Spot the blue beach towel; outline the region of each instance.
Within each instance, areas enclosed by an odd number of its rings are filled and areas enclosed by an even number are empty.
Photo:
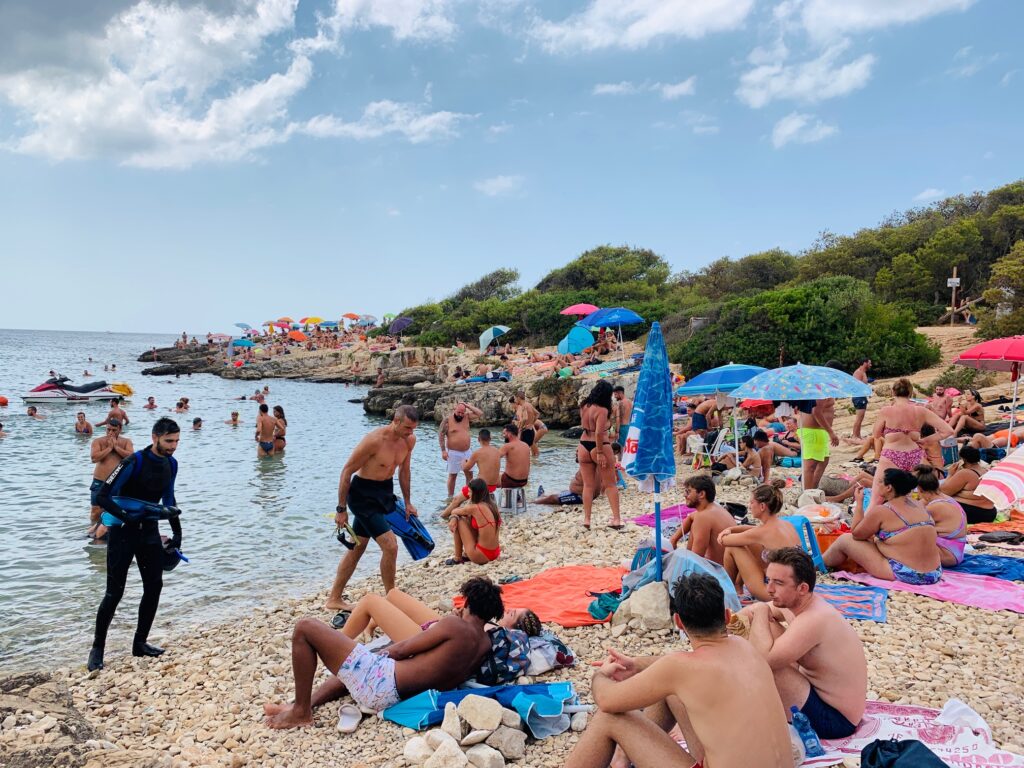
[[[844,617],[851,619],[872,621],[884,624],[887,620],[887,602],[888,590],[880,587],[861,585],[845,585],[817,584],[815,591],[842,613]]]
[[[989,576],[1012,581],[1024,581],[1024,559],[990,555],[975,555],[967,554],[961,564],[950,569],[958,572]]]

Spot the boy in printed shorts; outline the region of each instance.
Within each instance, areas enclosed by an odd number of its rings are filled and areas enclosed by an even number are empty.
[[[406,698],[430,689],[451,690],[475,674],[492,646],[484,626],[501,618],[504,610],[499,587],[486,578],[476,577],[461,585],[460,593],[466,600],[465,606],[442,618],[417,635],[375,653],[319,620],[307,617],[300,620],[293,631],[291,652],[295,682],[295,699],[291,705],[264,704],[266,726],[276,729],[285,729],[311,725],[313,708],[338,698],[348,692],[359,706],[380,711]],[[319,660],[334,674],[314,692],[312,687]]]

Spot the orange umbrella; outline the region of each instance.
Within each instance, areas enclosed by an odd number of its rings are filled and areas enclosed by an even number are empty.
[[[295,321],[291,318],[286,316],[284,317],[278,318],[278,322],[285,323],[292,323]]]
[[[289,339],[301,342],[308,340],[308,337],[303,333],[299,331],[290,331],[287,335]]]
[[[341,316],[344,318],[349,319],[355,321],[361,319],[359,314],[349,312]]]

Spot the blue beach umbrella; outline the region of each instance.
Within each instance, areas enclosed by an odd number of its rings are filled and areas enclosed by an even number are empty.
[[[325,321],[318,323],[319,327],[324,328],[335,328],[339,326],[338,321]]]
[[[645,322],[643,318],[633,311],[624,307],[601,308],[581,319],[578,324],[589,327],[620,327],[626,325],[640,324]]]
[[[557,350],[559,354],[577,354],[594,345],[594,337],[588,329],[577,325],[570,329],[569,333],[558,343]]]
[[[393,319],[389,326],[389,334],[394,335],[399,334],[412,324],[414,322],[412,318],[403,316]]]
[[[794,401],[820,400],[830,398],[869,397],[872,393],[871,387],[842,371],[827,367],[798,364],[766,371],[750,379],[728,394],[737,400],[751,399]]]
[[[509,332],[510,328],[505,326],[497,325],[489,328],[482,333],[479,338],[480,350],[484,351],[496,338]]]
[[[244,330],[251,330],[252,327],[248,324],[244,323],[235,323],[234,326]]]
[[[655,575],[658,581],[662,580],[661,519],[660,494],[662,487],[670,487],[674,482],[676,470],[672,425],[673,398],[668,358],[659,322],[654,322],[649,334],[636,390],[631,420],[623,453],[622,463],[628,473],[640,481],[640,489],[654,494],[655,535],[655,548],[658,553]]]
[[[766,372],[768,369],[759,366],[730,364],[719,367],[702,372],[675,390],[676,395],[699,395],[723,393],[729,393],[759,374]]]
[[[236,339],[231,342],[231,346],[238,347],[251,347],[255,346],[254,342],[248,339]]]

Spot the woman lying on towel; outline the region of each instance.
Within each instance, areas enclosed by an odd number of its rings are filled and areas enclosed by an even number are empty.
[[[763,484],[754,489],[747,509],[761,524],[756,526],[738,525],[727,528],[719,534],[718,541],[724,548],[723,564],[736,586],[737,592],[741,594],[744,584],[755,599],[762,601],[770,600],[765,584],[766,558],[769,551],[786,547],[801,547],[800,538],[794,526],[777,516],[783,505],[783,497],[780,490],[769,484]]]
[[[882,474],[878,496],[872,496],[872,507],[863,512],[863,489],[858,487],[854,495],[854,512],[851,533],[844,534],[824,552],[824,563],[831,568],[838,568],[849,556],[871,575],[882,580],[895,580],[914,585],[929,585],[938,582],[942,575],[935,523],[925,507],[908,496],[918,483],[916,475],[896,468],[888,468]]]

